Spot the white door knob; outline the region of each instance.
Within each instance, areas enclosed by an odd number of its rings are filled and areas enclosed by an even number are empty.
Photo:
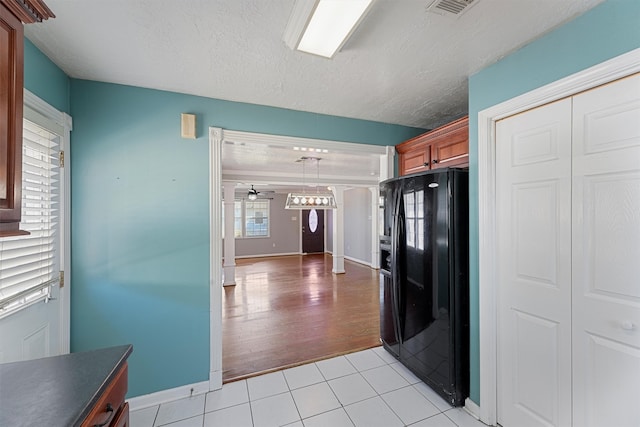
[[[630,321],[628,320],[624,320],[626,321],[622,321],[621,324],[622,329],[629,331],[631,331],[635,329],[635,325]]]

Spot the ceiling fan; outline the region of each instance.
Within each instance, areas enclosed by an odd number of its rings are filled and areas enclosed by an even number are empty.
[[[257,200],[259,192],[255,190],[253,185],[251,185],[251,189],[248,190],[248,196],[247,196],[249,200],[254,201],[252,200]]]
[[[255,190],[254,185],[251,185],[251,188],[248,190],[247,195],[247,199],[251,201],[254,201],[258,199],[268,199],[270,200],[274,198],[272,197],[260,196],[261,192]],[[275,193],[272,191],[268,191],[265,193]]]

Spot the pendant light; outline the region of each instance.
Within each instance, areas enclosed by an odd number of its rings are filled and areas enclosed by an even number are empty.
[[[319,191],[319,162],[322,158],[310,157],[301,157],[300,161],[302,162],[303,168],[302,192],[289,193],[285,204],[285,209],[336,209],[335,199],[333,193],[329,191]],[[316,192],[307,194],[305,190],[305,165],[306,161],[315,161],[317,170]]]

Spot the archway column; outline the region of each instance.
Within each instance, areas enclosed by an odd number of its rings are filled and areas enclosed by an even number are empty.
[[[222,247],[221,243],[222,235],[221,219],[222,213],[222,156],[223,130],[219,128],[209,127],[209,150],[210,214],[210,281],[209,285],[210,301],[210,359],[209,390],[222,389],[222,285]]]
[[[337,274],[341,274],[345,273],[344,264],[344,192],[347,187],[341,186],[334,186],[333,190],[337,208],[333,210],[333,252],[332,256],[333,260],[333,264],[332,273]]]
[[[235,245],[234,224],[235,210],[234,212],[235,196],[235,182],[227,181],[223,182],[224,190],[224,237],[224,260],[223,267],[224,273],[223,286],[232,286],[236,284],[235,277]]]

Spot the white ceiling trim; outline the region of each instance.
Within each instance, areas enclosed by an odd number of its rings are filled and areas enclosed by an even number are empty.
[[[235,171],[227,172],[223,171],[222,177],[223,181],[238,182],[254,182],[267,183],[271,185],[293,185],[298,187],[302,187],[302,174],[280,174],[276,172],[262,171],[257,173],[248,171]],[[343,185],[355,187],[367,187],[379,185],[379,179],[378,175],[360,179],[349,176],[341,176],[321,177],[319,182],[316,177],[308,175],[305,180],[304,187],[318,186],[339,185]]]
[[[292,154],[292,158],[297,156],[320,157],[324,158],[329,153],[332,157],[345,155],[357,159],[362,159],[365,165],[370,163],[373,158],[377,164],[395,147],[353,143],[337,141],[239,131],[222,129],[222,146],[223,152],[232,157],[237,150],[250,148],[250,150],[263,153],[277,150],[281,153],[288,152]],[[300,171],[289,170],[273,165],[255,165],[250,162],[245,165],[231,162],[227,165],[223,159],[222,170],[222,178],[226,181],[260,183],[278,186],[301,186],[304,179],[305,186],[316,186],[344,185],[351,187],[365,187],[378,186],[380,177],[378,171],[373,175],[363,172],[354,174],[354,167],[341,173],[329,172],[325,167],[319,177],[314,171],[309,171],[303,179],[304,169],[300,166]],[[304,152],[301,148],[308,148]]]
[[[338,141],[307,138],[247,132],[223,129],[223,142],[228,143],[232,142],[235,144],[253,144],[291,148],[298,147],[327,149],[331,152],[338,152],[355,154],[378,155],[382,155],[386,154],[386,147],[384,146],[361,143],[354,143]],[[312,154],[312,152],[306,151],[306,153]],[[300,152],[305,154],[305,151]]]

